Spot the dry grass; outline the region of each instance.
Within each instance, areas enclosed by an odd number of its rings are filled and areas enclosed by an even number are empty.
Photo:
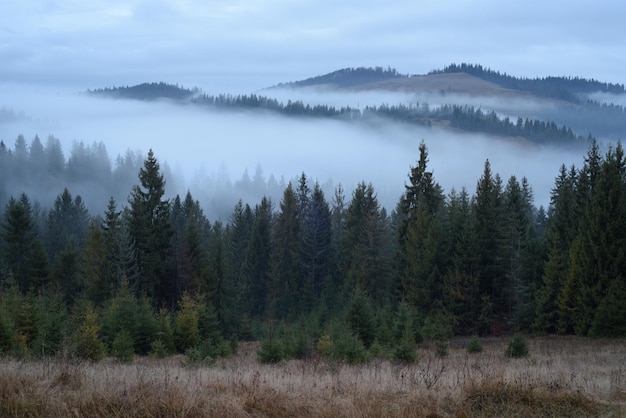
[[[420,363],[408,367],[376,359],[367,365],[350,365],[331,363],[321,359],[283,362],[277,365],[257,364],[254,345],[243,346],[239,355],[224,359],[209,367],[182,367],[183,357],[173,357],[163,360],[140,358],[132,364],[121,364],[109,359],[96,364],[66,362],[57,360],[21,361],[6,359],[0,361],[0,415],[60,417],[79,416],[126,417],[386,417],[443,416],[462,417],[485,416],[626,416],[626,340],[593,340],[574,338],[543,338],[530,340],[531,357],[517,360],[504,358],[505,340],[484,341],[485,351],[468,355],[459,343],[452,345],[449,357],[441,360],[432,355],[432,350],[420,349]]]

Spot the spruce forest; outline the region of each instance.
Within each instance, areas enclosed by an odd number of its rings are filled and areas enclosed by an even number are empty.
[[[0,299],[0,350],[8,354],[53,355],[65,351],[97,360],[106,354],[191,353],[210,358],[230,353],[240,340],[264,340],[262,356],[267,361],[306,356],[332,342],[334,356],[355,362],[383,352],[401,357],[404,349],[425,339],[446,340],[455,335],[496,335],[519,332],[612,336],[626,336],[626,303],[624,239],[626,228],[626,164],[620,143],[602,155],[595,141],[589,146],[583,167],[560,167],[548,210],[534,208],[531,185],[523,178],[501,179],[486,160],[475,190],[442,190],[429,170],[427,145],[421,144],[406,180],[406,190],[390,214],[380,207],[374,187],[364,182],[347,194],[339,185],[330,198],[303,173],[296,184],[288,184],[279,203],[266,198],[254,205],[237,203],[227,223],[209,221],[191,194],[164,200],[166,183],[156,156],[150,150],[125,203],[111,198],[103,216],[89,214],[80,196],[63,189],[50,209],[43,209],[27,193],[10,197],[1,218],[2,292]],[[20,157],[36,159],[33,145],[29,156],[2,147],[2,168],[12,168]],[[38,167],[49,174],[55,165]],[[111,179],[111,172],[95,174]]]
[[[266,197],[253,205],[239,201],[226,221],[209,220],[192,194],[165,199],[167,184],[157,156],[151,150],[140,165],[125,201],[111,197],[99,214],[90,213],[80,194],[62,187],[49,209],[25,192],[4,198],[0,229],[0,354],[46,356],[64,353],[97,361],[108,354],[131,360],[134,354],[168,355],[181,352],[194,359],[213,359],[233,352],[240,341],[262,341],[258,359],[268,362],[309,356],[314,352],[353,363],[380,356],[402,360],[411,359],[411,348],[425,340],[445,342],[453,336],[485,336],[524,333],[613,337],[626,335],[626,162],[620,142],[603,152],[595,141],[590,141],[582,167],[557,167],[549,208],[534,207],[532,187],[525,178],[500,178],[487,160],[474,190],[442,190],[430,169],[427,143],[422,142],[404,179],[405,191],[391,212],[382,208],[372,185],[364,181],[351,191],[338,186],[330,197],[304,174],[286,185],[278,202]],[[97,154],[106,155],[103,144],[65,161],[59,143],[51,137],[44,147],[37,136],[28,146],[21,135],[13,148],[0,144],[0,178],[8,182],[19,170],[36,169],[51,186],[81,166],[94,186],[107,191],[123,169],[98,163]]]

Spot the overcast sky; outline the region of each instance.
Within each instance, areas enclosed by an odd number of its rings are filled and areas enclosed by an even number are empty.
[[[419,74],[456,62],[478,63],[516,76],[570,75],[626,83],[626,33],[623,20],[626,15],[626,3],[621,0],[563,1],[442,0],[436,1],[300,0],[29,0],[25,1],[3,1],[0,24],[0,80],[6,82],[43,83],[88,88],[153,81],[165,81],[199,86],[210,92],[250,91],[281,82],[301,79],[346,67],[369,66],[392,66],[402,73]]]
[[[0,124],[0,136],[10,147],[18,134],[60,137],[67,153],[73,141],[104,141],[112,158],[130,148],[146,152],[150,146],[173,167],[183,167],[188,175],[202,165],[210,172],[225,162],[235,179],[246,167],[252,174],[259,163],[266,173],[291,179],[305,169],[310,177],[324,181],[329,177],[349,187],[359,180],[369,181],[392,197],[385,203],[392,204],[402,191],[410,165],[416,161],[418,144],[423,138],[429,147],[436,176],[445,188],[466,186],[472,192],[487,157],[502,177],[527,175],[536,191],[537,203],[546,204],[560,164],[579,163],[583,156],[538,149],[522,152],[511,145],[474,135],[459,137],[443,132],[382,130],[373,133],[331,122],[288,121],[283,118],[217,117],[190,111],[183,113],[152,104],[106,104],[74,94],[86,89],[161,81],[199,87],[208,93],[250,93],[278,83],[299,80],[347,67],[372,66],[393,67],[404,74],[421,74],[454,63],[476,63],[512,75],[526,77],[554,75],[576,76],[626,84],[626,33],[623,20],[626,15],[626,1],[563,1],[441,0],[437,1],[303,0],[32,0],[0,2],[0,107],[21,112],[36,123]],[[328,96],[321,100],[352,100],[364,105],[393,101],[386,96],[379,99],[368,92],[356,98]]]

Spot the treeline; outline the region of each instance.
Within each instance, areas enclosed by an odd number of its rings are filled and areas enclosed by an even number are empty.
[[[18,135],[11,148],[0,139],[0,207],[4,207],[11,196],[18,196],[23,192],[34,197],[33,208],[36,219],[47,217],[46,211],[53,203],[57,196],[66,186],[74,194],[82,196],[87,209],[93,214],[102,214],[110,197],[125,203],[130,189],[137,179],[137,175],[145,157],[138,151],[128,150],[112,159],[102,141],[86,144],[82,141],[74,141],[68,152],[63,150],[59,139],[51,135],[44,142],[37,135],[29,141],[22,135]],[[216,174],[207,174],[191,180],[191,186],[199,188],[198,195],[205,208],[213,217],[227,219],[236,200],[255,201],[264,195],[279,198],[287,183],[282,177],[277,179],[271,174],[266,178],[261,167],[257,166],[254,172],[244,171],[239,178],[231,180],[226,167],[222,165]],[[183,194],[186,189],[175,178],[165,163],[162,170],[169,181],[168,197],[173,197],[176,193]]]
[[[340,186],[329,201],[318,184],[311,184],[304,173],[296,183],[288,183],[278,204],[265,197],[253,206],[239,202],[232,210],[229,222],[210,221],[189,191],[184,197],[165,198],[165,179],[151,150],[124,207],[111,198],[103,216],[90,216],[81,198],[64,189],[44,219],[36,220],[30,197],[26,193],[11,198],[5,208],[0,226],[0,351],[44,356],[66,350],[87,358],[99,358],[106,352],[125,358],[133,354],[185,352],[192,358],[211,358],[231,352],[238,340],[264,339],[261,357],[267,361],[319,351],[351,362],[386,353],[402,360],[421,339],[444,339],[456,335],[495,335],[516,331],[604,336],[626,336],[626,257],[623,250],[626,233],[626,162],[620,144],[602,156],[594,142],[581,169],[561,167],[547,211],[533,207],[531,185],[512,176],[505,183],[486,161],[474,193],[453,190],[445,194],[428,169],[428,151],[422,143],[416,167],[411,167],[405,191],[391,214],[380,207],[373,186],[361,182],[347,198]]]
[[[339,108],[329,105],[320,104],[311,106],[299,100],[294,101],[288,100],[286,104],[275,99],[256,94],[244,95],[232,95],[228,94],[210,95],[198,92],[188,99],[184,92],[192,92],[188,90],[181,90],[184,100],[199,105],[219,110],[223,109],[248,110],[246,109],[267,110],[290,116],[333,118],[343,120],[358,121],[367,123],[379,117],[425,126],[432,126],[433,124],[448,125],[464,130],[502,136],[522,136],[533,142],[542,143],[577,144],[590,139],[589,135],[585,137],[574,133],[571,128],[540,120],[520,119],[513,121],[508,117],[499,117],[494,110],[489,112],[472,106],[446,105],[431,108],[427,103],[402,104],[394,105],[382,104],[378,106],[368,106],[362,110],[348,106]],[[132,88],[117,88],[94,91],[99,94],[107,94],[110,90],[115,98],[119,96],[143,100],[144,96],[135,92]],[[590,132],[585,130],[587,125],[580,121],[593,122],[596,114],[590,115],[582,111],[586,118],[567,118],[571,123],[575,123],[580,132]],[[394,70],[381,70],[382,74],[396,74]],[[623,122],[614,122],[611,126],[621,127]],[[177,95],[166,95],[158,97],[173,98]],[[615,120],[615,114],[607,116],[610,120]],[[552,116],[559,118],[563,115],[559,113]],[[158,95],[159,89],[156,89],[153,95]],[[603,127],[602,132],[607,131]]]
[[[626,93],[625,86],[621,84],[602,82],[592,79],[588,79],[576,77],[567,77],[519,78],[483,67],[482,65],[461,63],[463,64],[454,64],[444,67],[444,69],[431,71],[429,74],[456,73],[462,72],[493,83],[505,88],[529,92],[542,97],[548,97],[575,103],[584,103],[583,95],[599,92],[618,94],[622,94]]]
[[[330,84],[342,88],[346,88],[364,84],[372,83],[390,80],[398,78],[405,78],[409,76],[398,73],[397,70],[390,67],[385,68],[381,67],[359,67],[357,68],[345,68],[323,75],[309,78],[300,81],[287,83],[281,83],[276,87],[303,87]]]
[[[87,94],[98,95],[102,95],[110,97],[131,99],[146,100],[150,101],[159,99],[184,100],[191,98],[195,94],[199,92],[198,88],[188,89],[180,86],[162,82],[156,83],[143,83],[135,86],[113,87],[92,90],[88,90]]]
[[[380,117],[429,127],[434,124],[445,125],[468,131],[504,136],[521,136],[531,141],[542,144],[580,145],[593,139],[590,135],[584,137],[573,132],[571,128],[564,126],[558,126],[553,122],[518,118],[515,122],[507,116],[503,117],[498,116],[495,111],[488,112],[472,106],[446,105],[431,108],[427,103],[402,104],[394,105],[367,106],[362,110],[349,107],[336,108],[328,105],[313,105],[305,104],[301,101],[288,101],[286,105],[274,99],[253,94],[251,95],[221,95],[217,96],[201,95],[193,99],[195,103],[216,108],[265,109],[278,112],[290,116],[321,117],[330,117],[345,120],[367,122]]]
[[[393,106],[383,105],[371,108],[367,106],[363,112],[363,118],[367,118],[369,114],[380,115],[396,120],[410,122],[427,126],[431,126],[435,123],[442,124],[470,132],[479,132],[508,137],[522,137],[539,144],[580,145],[591,143],[594,139],[590,134],[585,138],[573,132],[571,128],[564,126],[559,127],[553,122],[545,122],[537,119],[519,118],[513,120],[507,116],[501,117],[494,111],[487,112],[473,106],[445,105],[431,109],[427,104],[418,104],[412,105],[397,105]]]

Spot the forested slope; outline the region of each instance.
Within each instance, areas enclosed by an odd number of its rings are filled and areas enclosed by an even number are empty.
[[[405,345],[457,335],[492,335],[517,331],[609,336],[626,335],[626,261],[623,250],[626,235],[626,163],[621,145],[610,148],[604,156],[592,142],[582,167],[560,168],[548,210],[533,206],[531,185],[523,178],[502,179],[487,162],[474,190],[442,190],[428,167],[428,151],[422,143],[408,179],[395,211],[382,210],[372,186],[364,182],[347,193],[339,187],[330,198],[303,173],[298,182],[286,185],[279,203],[266,198],[254,205],[237,203],[228,222],[209,221],[191,193],[167,200],[161,167],[152,151],[143,162],[127,203],[110,199],[102,217],[90,215],[81,196],[61,189],[52,207],[42,212],[27,193],[11,197],[4,208],[0,229],[0,350],[11,353],[54,354],[69,346],[78,355],[93,357],[125,348],[137,353],[197,350],[207,356],[223,355],[231,349],[224,341],[268,337],[281,345],[265,346],[267,358],[307,355],[320,340],[332,343],[337,356],[353,361],[381,351],[400,356]],[[9,149],[2,158],[12,160],[20,154]]]

